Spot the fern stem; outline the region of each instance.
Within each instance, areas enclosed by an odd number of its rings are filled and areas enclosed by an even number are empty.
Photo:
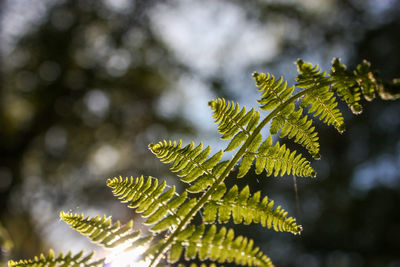
[[[158,251],[154,256],[150,263],[150,267],[157,265],[168,248],[174,240],[174,239],[184,228],[190,221],[197,211],[202,208],[211,195],[215,190],[224,180],[231,170],[240,159],[245,153],[247,148],[264,127],[270,121],[281,111],[289,104],[295,101],[299,98],[303,96],[307,93],[316,89],[314,88],[308,88],[297,93],[288,99],[277,107],[271,112],[264,119],[256,128],[234,156],[230,162],[224,170],[220,176],[213,184],[198,200],[195,206],[193,207],[179,224],[168,237]]]

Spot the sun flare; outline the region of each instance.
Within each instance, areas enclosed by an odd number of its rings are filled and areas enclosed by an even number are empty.
[[[108,256],[106,262],[106,266],[109,267],[147,267],[149,266],[149,262],[141,259],[141,257],[143,253],[146,249],[146,247],[142,246],[136,248],[125,251],[122,249],[113,253],[113,254]]]

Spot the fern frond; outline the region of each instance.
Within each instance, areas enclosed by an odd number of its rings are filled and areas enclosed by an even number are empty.
[[[319,159],[319,146],[317,134],[312,126],[312,120],[309,120],[306,116],[302,116],[302,109],[294,111],[295,107],[294,103],[290,103],[273,118],[270,130],[272,134],[276,134],[282,127],[281,134],[281,138],[287,136],[291,139],[307,148],[312,156]],[[263,93],[261,95],[262,99],[257,101],[264,106],[259,107],[265,110],[271,110],[276,108],[280,105],[283,105],[287,99],[291,96],[294,90],[294,86],[287,88],[287,81],[283,82],[282,76],[277,82],[273,75],[261,73],[254,73],[253,76],[257,85],[260,89],[257,89]]]
[[[99,267],[104,265],[105,258],[94,262],[90,262],[94,254],[94,251],[83,258],[83,251],[80,252],[74,255],[70,252],[67,254],[60,253],[58,257],[55,258],[54,251],[50,249],[48,255],[40,254],[40,257],[35,256],[34,259],[22,260],[18,261],[8,260],[8,267],[65,267],[69,266],[92,267]]]
[[[263,110],[271,110],[275,109],[278,105],[283,104],[292,94],[294,90],[294,86],[287,88],[287,83],[281,76],[276,82],[274,76],[269,74],[262,73],[260,74],[256,72],[252,74],[256,82],[256,86],[260,88],[258,90],[262,92],[261,95],[261,100],[256,101],[263,106],[259,107]]]
[[[355,75],[351,72],[347,70],[345,65],[341,63],[339,59],[335,58],[332,63],[332,66],[330,75],[333,83],[332,87],[332,91],[336,92],[339,97],[345,102],[354,114],[360,114],[362,111],[362,107],[360,103],[361,99],[361,89],[358,85]]]
[[[141,213],[143,217],[148,218],[144,224],[155,224],[150,230],[156,232],[160,232],[173,226],[180,222],[186,215],[189,210],[196,204],[196,198],[188,199],[186,190],[180,195],[173,198],[175,194],[175,186],[163,193],[164,189],[166,185],[165,181],[158,186],[158,179],[150,177],[149,176],[145,182],[145,178],[142,176],[135,179],[132,177],[123,179],[122,177],[110,179],[108,179],[107,184],[112,190],[113,194],[121,199],[121,202],[129,202],[128,207],[131,208],[136,208],[136,212]]]
[[[375,97],[375,93],[379,86],[378,85],[375,77],[371,69],[371,65],[368,61],[364,60],[363,61],[363,62],[357,66],[356,70],[354,72],[358,86],[359,86],[364,97],[367,101],[372,101]]]
[[[309,161],[300,154],[296,154],[296,151],[291,151],[287,148],[285,144],[281,145],[278,141],[274,146],[273,141],[270,135],[260,146],[255,156],[256,156],[255,170],[256,174],[261,174],[265,168],[268,176],[274,175],[276,178],[278,175],[282,176],[286,174],[290,175],[291,174],[300,177],[316,177],[316,172],[311,166]]]
[[[305,147],[313,157],[313,158],[318,159],[320,158],[319,149],[320,151],[319,139],[316,131],[314,126],[312,126],[312,120],[307,117],[308,116],[303,116],[303,110],[304,109],[300,108],[296,111],[282,113],[275,117],[272,121],[270,129],[270,134],[276,134],[281,128],[280,137],[282,138],[287,137],[297,143]],[[294,104],[287,107],[294,109]]]
[[[126,225],[121,225],[120,220],[113,223],[111,218],[104,215],[101,217],[97,216],[92,218],[88,217],[85,218],[83,214],[79,215],[79,214],[66,213],[62,211],[60,214],[60,218],[68,224],[69,224],[71,228],[77,231],[83,235],[87,235],[89,239],[93,242],[97,243],[107,248],[113,248],[118,246],[122,244],[126,244],[130,243],[130,247],[135,246],[135,241],[137,241],[140,235],[140,231],[133,231],[133,222],[131,219]]]
[[[217,179],[218,174],[215,170],[227,163],[220,162],[222,155],[222,151],[218,152],[211,157],[207,159],[211,149],[208,145],[207,149],[202,150],[203,146],[201,142],[196,148],[193,142],[182,148],[182,141],[176,142],[168,141],[164,141],[156,144],[150,144],[149,147],[152,152],[164,163],[168,163],[173,162],[172,166],[170,167],[171,171],[176,172],[183,182],[190,183],[196,181],[195,184],[187,189],[190,192],[199,192],[205,189]]]
[[[310,63],[306,63],[299,59],[296,63],[298,67],[299,74],[296,79],[298,87],[306,89],[311,88],[315,88],[306,94],[301,102],[301,107],[305,108],[309,106],[308,112],[313,114],[314,117],[318,117],[322,121],[328,125],[333,125],[341,134],[345,129],[343,115],[337,107],[338,104],[333,92],[330,91],[331,82],[324,72],[321,72],[317,66],[313,67]]]
[[[213,224],[205,233],[205,226],[201,225],[197,227],[190,225],[176,237],[176,241],[170,249],[168,261],[172,263],[178,261],[184,249],[185,251],[185,259],[190,260],[195,258],[197,254],[200,260],[210,259],[219,263],[229,263],[234,262],[240,265],[259,266],[273,267],[271,260],[267,256],[262,253],[258,247],[253,247],[254,243],[253,240],[240,236],[235,237],[234,231],[231,229],[227,230],[224,226],[217,232],[217,227]]]
[[[215,223],[218,214],[218,223],[227,223],[232,216],[234,223],[237,224],[244,222],[244,224],[259,223],[263,226],[269,228],[273,227],[275,231],[283,231],[290,232],[294,234],[300,234],[302,227],[296,223],[295,219],[291,217],[287,218],[287,212],[279,206],[274,209],[274,201],[264,197],[260,202],[260,191],[250,195],[249,187],[247,186],[239,192],[237,185],[235,185],[227,192],[225,184],[221,184],[211,196],[209,201],[203,206],[204,214],[204,222],[209,223]]]
[[[330,75],[333,83],[332,86],[332,90],[338,94],[347,104],[354,114],[359,114],[363,111],[360,103],[361,93],[367,101],[372,101],[378,94],[382,100],[394,100],[400,98],[400,91],[398,85],[398,80],[394,78],[393,83],[384,82],[381,80],[376,78],[372,70],[369,62],[365,60],[360,64],[357,67],[353,72],[346,70],[346,66],[342,64],[338,58],[334,58]]]
[[[226,140],[232,139],[225,150],[226,151],[231,151],[236,148],[249,137],[256,127],[258,123],[260,116],[259,112],[256,112],[252,109],[246,113],[246,109],[244,106],[240,111],[240,107],[238,103],[235,104],[233,101],[229,102],[222,98],[220,98],[209,102],[209,105],[213,111],[213,117],[217,125],[218,123],[218,132],[222,134],[221,139]]]

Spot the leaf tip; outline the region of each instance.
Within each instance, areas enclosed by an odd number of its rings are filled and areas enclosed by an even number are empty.
[[[342,134],[346,129],[345,125],[344,124],[343,122],[342,124],[338,125],[337,129],[340,134]]]
[[[217,106],[217,101],[216,100],[212,100],[208,102],[208,106],[211,107],[212,110],[215,111]]]
[[[313,154],[312,157],[316,160],[320,160],[321,158],[321,154],[317,152],[318,153]]]
[[[361,105],[357,104],[358,105],[353,105],[351,106],[351,110],[353,114],[357,115],[361,114],[363,110]]]
[[[317,174],[315,170],[312,170],[310,174],[311,177],[314,178],[315,178]]]
[[[152,153],[155,153],[157,149],[159,146],[159,144],[156,144],[152,143],[148,145],[148,147]]]

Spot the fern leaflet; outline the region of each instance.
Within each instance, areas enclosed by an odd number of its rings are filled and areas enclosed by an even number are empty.
[[[273,210],[274,202],[273,200],[268,201],[268,197],[264,197],[260,202],[260,191],[256,192],[250,198],[250,191],[248,186],[247,186],[239,192],[238,188],[235,184],[227,193],[225,184],[221,184],[211,196],[210,201],[204,205],[204,222],[209,223],[214,223],[218,214],[218,223],[227,223],[232,215],[234,223],[237,224],[244,222],[244,224],[258,223],[269,228],[273,227],[275,231],[286,231],[295,234],[299,234],[303,228],[297,224],[295,219],[291,217],[287,218],[287,212],[279,206]]]
[[[339,61],[336,57],[333,61],[330,75],[333,82],[332,91],[336,92],[339,97],[345,102],[354,114],[360,114],[362,111],[362,107],[360,103],[361,99],[361,92],[359,87],[355,76],[350,72],[346,70],[346,66]]]
[[[313,114],[313,116],[318,117],[322,121],[328,125],[333,125],[341,134],[345,129],[343,115],[337,107],[337,102],[333,92],[330,91],[330,87],[331,83],[328,77],[325,77],[325,73],[320,71],[317,66],[313,67],[310,63],[306,63],[299,59],[297,63],[299,74],[296,79],[298,87],[307,89],[308,88],[314,88],[307,94],[306,94],[301,102],[301,106],[305,108],[309,106],[308,112]]]
[[[217,228],[214,224],[205,232],[205,226],[201,225],[197,227],[190,225],[176,237],[176,241],[171,248],[169,255],[169,261],[172,263],[176,262],[180,257],[184,249],[185,251],[184,257],[187,261],[195,258],[197,254],[200,260],[208,259],[222,263],[229,263],[234,262],[240,265],[273,267],[272,263],[270,259],[260,251],[258,247],[253,247],[254,243],[253,240],[240,236],[235,237],[234,231],[231,229],[227,230],[224,226],[217,232]]]
[[[193,142],[181,149],[182,143],[181,139],[178,143],[169,141],[160,142],[157,144],[153,144],[149,145],[150,150],[164,163],[174,162],[170,168],[172,172],[177,172],[182,181],[187,183],[196,182],[186,190],[193,193],[202,191],[214,182],[217,178],[221,169],[225,166],[227,162],[220,162],[222,155],[222,151],[218,152],[208,159],[207,158],[211,150],[209,146],[206,149],[202,150],[202,142],[196,148]]]
[[[132,231],[133,221],[131,220],[126,224],[121,226],[119,220],[112,224],[112,219],[104,215],[101,217],[97,216],[93,218],[89,217],[84,218],[84,215],[61,212],[60,215],[61,219],[71,226],[70,227],[77,231],[83,235],[87,235],[92,242],[98,243],[107,248],[113,248],[123,244],[130,244],[130,247],[134,247],[142,244],[144,240],[150,241],[152,237],[150,236],[145,238],[139,239],[140,231]]]
[[[271,124],[270,130],[271,134],[276,134],[281,128],[280,137],[283,138],[287,136],[290,139],[294,139],[293,141],[305,147],[313,157],[313,158],[318,159],[320,158],[319,150],[320,145],[319,145],[317,133],[314,126],[312,126],[312,120],[307,117],[302,115],[304,109],[300,108],[296,111],[291,112],[287,117],[281,114],[274,118]]]
[[[165,181],[158,186],[158,179],[150,177],[148,177],[146,182],[144,176],[142,176],[135,179],[132,177],[124,179],[122,177],[107,180],[107,185],[111,188],[114,195],[119,197],[124,202],[129,202],[128,207],[132,208],[136,208],[136,212],[141,213],[143,217],[147,218],[145,224],[156,224],[150,229],[155,232],[160,232],[167,229],[180,222],[191,208],[195,205],[196,201],[195,198],[187,200],[187,192],[184,192],[180,195],[173,198],[175,191],[175,186],[163,193],[164,189],[166,185]]]
[[[240,111],[240,107],[238,103],[234,104],[234,102],[228,102],[224,99],[220,98],[209,102],[209,105],[213,111],[213,116],[215,123],[219,124],[218,128],[218,132],[222,134],[221,139],[226,140],[232,139],[225,150],[226,151],[231,151],[238,147],[243,142],[249,137],[256,127],[259,120],[260,116],[259,112],[254,112],[254,109],[252,109],[246,113],[246,109],[244,106]]]
[[[11,267],[66,267],[70,266],[83,267],[99,267],[104,265],[104,259],[99,260],[94,262],[89,262],[92,258],[94,254],[94,251],[83,258],[83,251],[80,252],[74,255],[70,252],[65,255],[61,252],[58,257],[55,258],[54,251],[50,249],[48,255],[40,254],[40,257],[35,256],[34,259],[15,261],[12,260],[8,261],[8,266]]]
[[[256,84],[259,88],[258,90],[262,92],[261,95],[261,100],[256,101],[263,106],[259,107],[263,110],[272,110],[279,106],[279,105],[284,103],[292,94],[294,90],[294,86],[287,88],[287,83],[281,76],[276,82],[274,76],[269,74],[260,73],[253,73],[253,77],[255,80]]]
[[[296,151],[290,151],[290,149],[286,148],[285,144],[281,145],[277,141],[275,145],[272,145],[273,141],[270,135],[260,146],[256,154],[256,159],[255,168],[256,174],[261,174],[265,168],[268,176],[274,175],[276,178],[278,175],[282,176],[286,174],[290,175],[291,174],[301,177],[315,177],[316,173],[314,169],[310,166],[310,162],[305,159],[300,153],[296,155]]]
[[[369,62],[365,60],[363,60],[363,62],[357,66],[356,70],[354,72],[358,86],[359,86],[363,95],[366,100],[371,101],[375,98],[375,92],[381,90],[382,85],[378,85],[377,81],[374,75],[371,70],[370,66],[371,66]]]

